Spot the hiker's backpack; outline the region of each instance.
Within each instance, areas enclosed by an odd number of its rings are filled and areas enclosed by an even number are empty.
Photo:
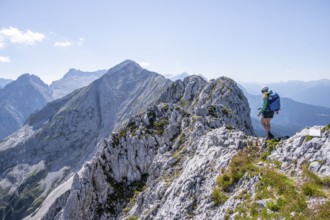
[[[268,106],[271,111],[279,111],[280,109],[280,99],[279,95],[275,92],[268,95],[268,102],[269,102]]]

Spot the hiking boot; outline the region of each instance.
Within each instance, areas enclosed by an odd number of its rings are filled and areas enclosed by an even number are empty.
[[[266,140],[269,140],[274,139],[274,135],[272,133],[268,132],[267,135]]]

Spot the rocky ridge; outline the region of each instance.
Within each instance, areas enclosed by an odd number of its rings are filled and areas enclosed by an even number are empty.
[[[248,105],[246,99],[233,81],[227,78],[222,78],[208,82],[199,77],[192,76],[174,83],[160,98],[158,104],[150,107],[143,113],[130,118],[129,122],[103,142],[96,156],[91,162],[85,164],[82,170],[74,176],[71,188],[67,188],[66,194],[60,198],[61,204],[57,203],[52,205],[49,210],[40,210],[34,215],[46,219],[253,219],[257,218],[270,219],[288,218],[295,219],[326,219],[329,215],[330,194],[329,127],[324,127],[322,138],[312,138],[303,131],[288,139],[279,142],[269,141],[254,137],[249,116],[249,109],[238,109]]]
[[[50,208],[44,219],[91,219],[95,218],[106,219],[124,219],[129,216],[144,213],[146,218],[167,218],[178,215],[178,211],[183,211],[178,217],[190,216],[196,199],[198,185],[209,184],[215,184],[205,178],[206,167],[210,166],[217,171],[220,165],[224,166],[235,152],[245,146],[248,139],[246,134],[251,135],[253,134],[249,113],[248,103],[242,92],[232,80],[224,77],[207,82],[202,77],[192,76],[172,84],[160,98],[157,105],[149,107],[146,112],[130,118],[127,124],[111,136],[102,144],[96,157],[91,162],[86,164],[80,173],[74,177],[71,190],[64,207]],[[226,145],[219,153],[217,148],[220,144]],[[215,163],[213,156],[219,158],[226,155]],[[136,193],[143,190],[143,198]],[[183,191],[180,197],[176,196],[179,191]],[[204,143],[215,145],[214,149]],[[176,209],[172,209],[174,204],[178,205]],[[206,186],[202,191],[208,191]],[[209,160],[202,160],[206,156]],[[40,216],[40,212],[35,215]]]

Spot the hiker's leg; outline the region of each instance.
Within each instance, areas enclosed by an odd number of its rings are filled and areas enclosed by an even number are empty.
[[[271,125],[270,124],[271,118],[266,118],[266,131],[269,132],[271,131]]]
[[[267,131],[268,127],[268,122],[267,118],[262,118],[261,121],[261,123],[265,130],[268,132],[268,129]]]

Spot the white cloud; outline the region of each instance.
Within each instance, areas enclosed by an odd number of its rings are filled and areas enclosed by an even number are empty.
[[[60,42],[55,42],[54,45],[56,47],[67,47],[72,46],[72,43],[68,41],[64,41]]]
[[[84,40],[84,38],[79,38],[78,43],[79,46],[83,44]]]
[[[7,63],[11,62],[10,58],[6,56],[0,56],[0,62]]]
[[[141,62],[137,63],[143,68],[146,68],[151,66],[151,64],[147,62]]]
[[[42,42],[42,41],[45,37],[45,35],[41,33],[35,32],[33,32],[30,30],[25,31],[25,32],[13,27],[8,27],[10,28],[4,28],[0,30],[0,35],[7,39],[11,42],[15,44],[22,44],[33,45],[37,42]]]
[[[5,45],[3,44],[5,43],[0,40],[0,49],[3,49]]]

